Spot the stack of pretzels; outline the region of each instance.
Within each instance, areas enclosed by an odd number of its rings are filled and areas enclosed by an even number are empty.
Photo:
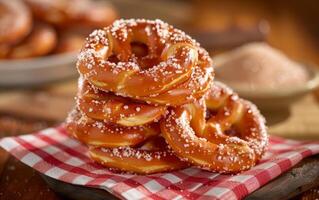
[[[78,58],[77,67],[80,74],[76,107],[70,113],[66,121],[66,127],[69,133],[80,141],[88,145],[90,157],[97,162],[109,168],[131,173],[146,174],[176,170],[190,166],[196,166],[210,171],[224,173],[234,173],[249,169],[260,160],[268,143],[268,139],[264,119],[254,105],[247,101],[239,98],[237,94],[221,83],[213,82],[214,75],[211,60],[207,52],[195,41],[183,32],[159,20],[117,20],[110,26],[101,30],[94,31],[87,39]]]

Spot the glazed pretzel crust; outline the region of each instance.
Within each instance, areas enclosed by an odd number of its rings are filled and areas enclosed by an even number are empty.
[[[88,145],[92,145],[106,147],[110,148],[124,146],[134,146],[139,144],[143,142],[147,139],[154,136],[158,135],[160,132],[158,124],[151,124],[139,126],[129,127],[121,126],[114,124],[106,123],[88,118],[85,114],[81,113],[78,109],[74,109],[69,115],[66,121],[66,128],[68,133],[80,141]]]
[[[192,101],[207,91],[213,78],[212,73],[211,61],[207,52],[200,48],[198,44],[183,32],[161,21],[135,20],[119,20],[103,30],[97,30],[90,35],[80,54],[77,65],[79,72],[93,85],[102,90],[114,92],[116,95],[125,96],[155,104],[179,105]],[[145,47],[145,55],[141,56],[132,50],[142,48],[135,48],[139,46]]]
[[[187,161],[202,168],[217,172],[228,173],[234,173],[249,169],[257,163],[260,159],[265,150],[268,140],[264,120],[254,105],[247,101],[238,98],[237,94],[233,93],[230,89],[217,82],[214,87],[211,89],[206,98],[194,103],[180,107],[171,109],[170,114],[161,121],[161,126],[162,134],[170,146],[177,155]],[[207,114],[207,110],[213,111],[215,114]],[[206,103],[208,108],[206,110]]]
[[[90,146],[89,151],[90,157],[97,162],[109,168],[115,168],[121,171],[132,173],[143,174],[149,174],[161,172],[171,171],[181,169],[189,166],[188,163],[182,161],[171,152],[168,148],[163,138],[157,137],[148,141],[140,147],[133,148],[131,147],[120,147],[111,149],[95,147]]]
[[[118,96],[111,93],[107,93],[96,89],[91,85],[83,78],[79,78],[79,88],[78,97],[77,101],[79,109],[85,113],[88,117],[106,122],[115,123],[124,126],[136,126],[158,121],[160,117],[162,117],[166,110],[166,106],[156,106],[150,105],[140,102],[135,102],[130,99]]]

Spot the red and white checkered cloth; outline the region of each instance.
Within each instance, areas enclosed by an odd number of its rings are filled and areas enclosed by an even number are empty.
[[[305,157],[319,153],[319,142],[301,142],[274,137],[270,137],[270,146],[262,162],[250,170],[234,176],[217,174],[194,168],[189,168],[173,172],[150,175],[145,176],[137,175],[117,174],[110,171],[97,164],[93,163],[86,154],[87,150],[86,146],[69,137],[62,127],[45,129],[35,134],[0,139],[0,146],[24,163],[44,174],[51,177],[65,182],[92,187],[96,187],[104,189],[118,197],[125,199],[241,199],[284,172],[299,162]]]

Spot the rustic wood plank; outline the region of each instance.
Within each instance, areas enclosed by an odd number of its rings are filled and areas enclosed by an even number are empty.
[[[0,150],[0,177],[2,177],[3,171],[5,167],[5,165],[9,157],[9,152],[8,154],[5,150],[1,149]]]
[[[52,121],[62,121],[66,118],[67,113],[74,105],[74,101],[73,94],[69,96],[56,95],[56,94],[43,91],[32,91],[30,92],[22,92],[10,93],[4,94],[0,96],[0,112],[21,117],[28,118],[32,118],[41,120]]]
[[[93,188],[76,185],[65,183],[49,177],[44,175],[42,175],[42,177],[49,186],[52,189],[62,196],[73,200],[103,200],[107,199],[110,200],[114,200],[118,199],[118,198],[110,193],[109,193],[104,190]]]
[[[23,200],[63,200],[59,196],[50,189],[41,178],[38,173],[31,168],[23,164],[11,156],[4,166],[3,172],[0,178],[0,200],[12,200],[16,199]]]
[[[263,199],[282,200],[289,199],[295,197],[303,192],[308,190],[319,185],[319,156],[315,156],[310,158],[307,158],[290,170],[253,193],[248,196],[245,200],[258,200]]]
[[[3,137],[20,135],[24,133],[32,133],[50,126],[53,126],[56,122],[39,121],[39,120],[19,118],[12,116],[8,115],[0,114],[0,138]]]

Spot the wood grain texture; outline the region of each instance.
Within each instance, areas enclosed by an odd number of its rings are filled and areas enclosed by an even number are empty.
[[[1,178],[5,167],[5,165],[9,157],[9,152],[8,154],[5,150],[1,149],[0,150],[0,176]]]
[[[50,188],[47,185],[41,178],[38,173],[34,171],[34,170],[18,161],[14,157],[9,157],[6,162],[3,169],[2,174],[0,178],[0,200],[16,200],[20,199],[27,200],[60,200],[63,198],[59,198],[56,193],[52,192]]]
[[[0,113],[4,113],[6,114],[24,118],[33,119],[43,120],[53,122],[60,122],[64,120],[66,116],[68,111],[74,106],[74,97],[76,93],[76,80],[72,80],[64,85],[59,84],[40,89],[36,89],[27,91],[16,91],[4,92],[0,94]]]
[[[290,170],[253,193],[248,196],[245,200],[258,200],[262,199],[269,200],[267,199],[277,200],[281,200],[290,199],[297,196],[303,192],[308,190],[319,185],[319,156],[315,156],[310,158],[307,158]]]

